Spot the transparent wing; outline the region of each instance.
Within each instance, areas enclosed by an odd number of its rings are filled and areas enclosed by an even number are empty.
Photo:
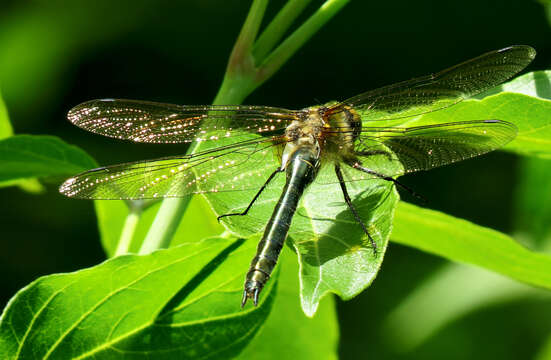
[[[216,192],[240,190],[258,189],[266,179],[268,174],[276,169],[279,165],[274,147],[284,141],[273,137],[272,139],[258,139],[230,145],[194,154],[171,157],[147,161],[143,161],[114,165],[90,170],[68,179],[60,186],[60,192],[69,197],[87,199],[144,199],[170,197],[181,197],[196,193]]]
[[[487,53],[437,73],[387,86],[358,95],[333,106],[328,113],[329,114],[341,111],[347,106],[353,107],[360,115],[363,121],[390,120],[419,115],[444,108],[498,85],[516,74],[526,67],[534,59],[536,52],[532,47],[518,45]]]
[[[356,141],[354,149],[359,160],[366,163],[370,162],[369,157],[381,157],[400,162],[400,169],[393,174],[385,174],[391,176],[431,169],[437,167],[477,156],[494,150],[503,146],[512,140],[517,135],[517,129],[515,125],[505,121],[497,120],[482,120],[478,121],[468,121],[403,128],[395,127],[364,128]]]
[[[261,106],[218,106],[214,105],[186,106],[134,100],[110,99],[88,101],[77,106],[70,110],[67,117],[74,124],[84,129],[101,135],[138,142],[153,143],[183,143],[196,141],[215,140],[221,138],[238,138],[247,134],[256,133],[273,135],[282,132],[289,123],[295,119],[297,112],[280,108]]]

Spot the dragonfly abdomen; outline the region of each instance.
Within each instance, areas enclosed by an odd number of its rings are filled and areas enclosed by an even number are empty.
[[[292,153],[286,169],[286,183],[280,198],[266,227],[264,235],[258,245],[256,254],[251,263],[245,282],[242,307],[249,298],[253,299],[254,304],[257,305],[260,292],[269,278],[276,264],[290,227],[292,219],[302,195],[309,184],[313,182],[319,168],[319,156],[316,148],[309,146],[300,147]]]

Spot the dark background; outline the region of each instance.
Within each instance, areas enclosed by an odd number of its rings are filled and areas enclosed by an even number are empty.
[[[210,103],[218,90],[232,46],[248,10],[249,1],[143,1],[98,1],[5,1],[0,17],[0,86],[16,134],[53,134],[86,150],[102,165],[185,152],[182,146],[158,146],[129,144],[89,134],[70,125],[64,116],[73,105],[94,98],[133,98],[185,104]],[[396,1],[357,1],[350,3],[300,50],[276,75],[246,99],[246,103],[298,108],[346,98],[376,87],[437,71],[488,51],[514,44],[526,44],[535,47],[539,54],[529,70],[548,69],[551,62],[551,34],[542,4],[532,0]],[[341,358],[474,359],[484,358],[525,359],[533,357],[551,329],[547,303],[535,300],[511,303],[478,311],[453,323],[413,353],[398,355],[380,338],[380,323],[393,307],[445,261],[409,248],[391,243],[381,272],[371,288],[351,301],[338,303],[341,331]],[[59,195],[55,181],[47,185],[47,194],[32,195],[13,188],[0,189],[0,217],[2,248],[0,255],[0,303],[3,307],[16,291],[41,275],[72,271],[97,264],[103,260],[92,202],[68,200]],[[429,200],[427,206],[505,232],[514,232],[513,202],[520,158],[501,152],[402,179]],[[270,19],[284,2],[271,0],[266,18]],[[310,13],[322,2],[314,0],[306,13]],[[404,193],[405,201],[416,201]]]

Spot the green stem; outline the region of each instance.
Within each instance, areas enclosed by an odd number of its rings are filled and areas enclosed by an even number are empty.
[[[254,0],[231,54],[223,81],[218,93],[214,100],[213,104],[239,104],[255,89],[270,77],[320,28],[350,0],[328,0],[301,26],[287,39],[280,44],[266,59],[259,68],[253,56],[253,45],[256,38],[269,0]],[[146,236],[139,253],[145,254],[157,249],[168,247],[186,209],[190,200],[190,196],[183,198],[164,199],[158,212]],[[279,40],[293,21],[309,0],[290,0],[282,11],[268,27],[259,40],[260,44],[256,49],[262,55]],[[195,152],[200,144],[190,147],[190,152]],[[291,13],[293,9],[298,13]]]
[[[278,43],[294,21],[311,1],[312,0],[289,0],[286,5],[282,8],[266,28],[255,43],[253,50],[253,55],[256,64],[262,63],[275,46]]]
[[[250,52],[259,30],[268,2],[267,0],[254,0],[237,40],[230,56],[230,64],[233,60],[237,60],[241,57],[238,56],[238,59],[233,59],[237,53],[245,53]]]
[[[130,246],[140,217],[141,211],[134,209],[130,209],[130,211],[126,218],[118,244],[114,255],[115,257],[121,255],[128,254]]]
[[[191,198],[192,197],[188,196],[183,198],[168,198],[163,200],[160,207],[139,251],[139,254],[147,254],[155,250],[168,247],[186,209]]]
[[[254,0],[244,24],[234,46],[228,62],[224,82],[227,77],[234,78],[238,81],[242,78],[247,78],[252,79],[255,72],[255,63],[252,54],[253,43],[258,33],[268,2],[267,0]],[[218,95],[225,89],[222,85]]]
[[[259,71],[259,77],[257,80],[258,86],[268,79],[309,39],[328,21],[343,7],[350,1],[348,0],[327,0],[314,14],[284,41],[268,56],[260,66]]]
[[[268,2],[267,0],[255,0],[251,6],[249,13],[232,51],[222,85],[213,103],[218,104],[239,104],[252,91],[249,85],[252,76],[248,76],[252,45],[257,34]],[[189,204],[191,196],[181,198],[174,198],[164,199],[139,251],[140,254],[146,254],[158,249],[168,247]],[[190,148],[190,152],[195,152],[198,146],[198,144]]]

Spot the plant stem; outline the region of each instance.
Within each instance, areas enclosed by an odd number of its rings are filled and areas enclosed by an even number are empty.
[[[267,28],[259,39],[258,46],[253,46],[256,38],[269,0],[254,0],[231,54],[223,81],[218,93],[214,100],[213,104],[239,104],[255,89],[274,74],[304,43],[346,4],[350,0],[328,0],[302,25],[288,38],[284,41],[270,54],[266,55],[281,38],[293,21],[304,8],[310,0],[290,0]],[[164,199],[139,251],[140,254],[145,254],[160,248],[168,247],[186,209],[191,197]],[[259,67],[253,55],[253,47],[259,55],[266,58]],[[195,152],[199,149],[200,143],[196,143],[188,152]]]
[[[138,222],[140,218],[141,210],[130,208],[130,211],[125,220],[123,228],[114,256],[124,255],[128,253]]]
[[[289,0],[286,5],[282,8],[266,28],[255,43],[253,50],[253,54],[256,64],[262,63],[270,52],[280,40],[297,17],[301,14],[304,9],[312,0]]]
[[[228,67],[229,69],[233,63],[238,64],[242,58],[241,54],[246,54],[250,52],[260,27],[264,13],[266,9],[268,2],[267,0],[254,0],[237,40],[230,56]]]
[[[231,54],[223,82],[213,104],[239,104],[251,91],[250,81],[253,77],[250,76],[251,56],[252,45],[257,34],[268,2],[267,0],[254,0]],[[168,247],[192,197],[188,196],[183,198],[174,198],[164,199],[139,251],[140,254],[146,254],[158,249]],[[195,152],[200,144],[195,144],[188,152]]]
[[[265,60],[260,66],[258,82],[258,86],[268,79],[309,39],[344,6],[350,1],[348,0],[327,0],[313,15],[275,49]]]
[[[168,247],[184,213],[192,197],[188,196],[183,198],[168,198],[163,200],[160,207],[139,251],[139,254],[147,254],[155,250]]]

